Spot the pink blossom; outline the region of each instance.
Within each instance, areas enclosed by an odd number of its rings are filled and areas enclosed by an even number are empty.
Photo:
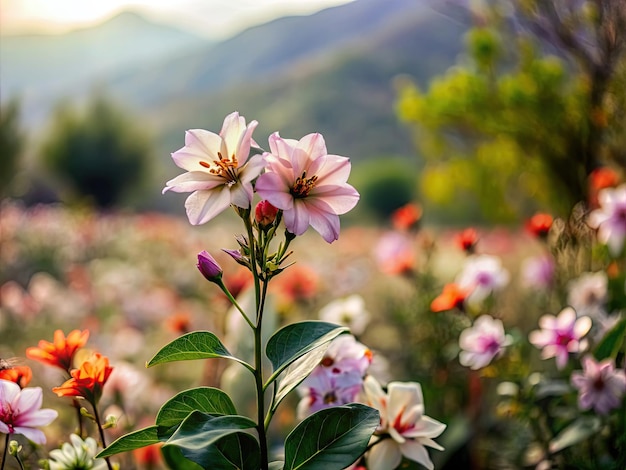
[[[33,442],[39,444],[43,444],[47,441],[44,433],[35,427],[47,425],[55,419],[58,415],[57,411],[50,409],[41,409],[42,401],[42,389],[39,387],[30,387],[22,389],[15,383],[5,380],[0,380],[0,432],[6,434],[21,434]]]
[[[529,335],[529,341],[538,348],[542,348],[542,358],[545,359],[555,357],[557,368],[560,369],[564,368],[568,360],[569,353],[578,352],[582,349],[580,339],[587,334],[591,327],[592,323],[590,318],[586,316],[577,318],[574,309],[570,307],[566,307],[556,316],[547,314],[542,316],[539,320],[539,325],[541,329],[532,331]]]
[[[534,288],[544,290],[552,286],[554,281],[555,269],[555,265],[553,257],[549,255],[540,255],[525,259],[521,267],[522,282],[525,287],[530,288]]]
[[[300,387],[303,397],[298,405],[297,413],[299,418],[302,419],[315,412],[328,407],[344,405],[355,401],[361,389],[363,381],[362,375],[357,369],[345,370],[335,373],[330,373],[323,368],[318,367],[310,374]]]
[[[163,193],[169,190],[176,192],[193,192],[186,200],[185,206],[190,223],[196,225],[206,223],[232,204],[241,208],[249,208],[253,197],[252,181],[260,174],[264,166],[263,156],[256,155],[249,159],[250,148],[253,143],[252,134],[258,123],[254,120],[246,126],[245,118],[234,112],[226,117],[219,135],[209,131],[198,129],[187,131],[185,137],[185,146],[171,155],[177,166],[187,171],[166,183]]]
[[[446,425],[424,414],[425,408],[420,384],[415,382],[392,382],[388,384],[386,394],[381,386],[372,376],[367,376],[364,382],[364,402],[380,412],[380,424],[376,431],[371,443],[371,448],[367,456],[367,469],[372,470],[387,470],[396,468],[401,462],[403,456],[419,463],[430,470],[435,468],[425,447],[445,450],[432,439],[439,436],[445,429]],[[387,435],[392,438],[380,438]]]
[[[342,373],[348,371],[357,370],[363,377],[372,362],[373,355],[370,349],[362,343],[358,342],[354,336],[345,334],[334,339],[326,351],[319,367],[325,368],[329,373],[334,374]]]
[[[351,167],[350,160],[345,157],[328,154],[323,136],[317,133],[307,135],[299,141],[281,138],[277,132],[269,137],[270,153],[265,154],[267,165],[266,172],[258,178],[255,188],[260,197],[267,200],[275,207],[282,210],[286,228],[290,232],[296,235],[302,235],[310,225],[314,229],[329,243],[338,239],[340,226],[339,215],[344,214],[356,206],[360,195],[347,181]]]
[[[598,240],[608,246],[610,251],[613,256],[617,256],[621,253],[626,235],[626,183],[616,188],[605,188],[598,193],[598,200],[600,207],[589,214],[588,222],[591,227],[598,229]]]
[[[626,373],[622,370],[618,369],[616,370],[612,359],[606,359],[600,362],[595,361],[594,357],[586,356],[582,361],[583,371],[576,371],[572,373],[571,380],[572,385],[579,390],[578,402],[581,409],[586,410],[593,408],[597,413],[606,415],[613,409],[618,408],[624,395],[626,394]]]
[[[485,367],[496,357],[502,355],[506,347],[511,344],[512,338],[506,335],[504,329],[502,321],[498,319],[495,319],[488,315],[483,315],[475,320],[473,326],[462,331],[459,338],[459,345],[462,350],[459,355],[459,360],[461,364],[475,370]]]
[[[461,289],[472,290],[466,301],[471,304],[478,304],[487,298],[492,292],[500,290],[508,284],[510,276],[507,270],[502,267],[500,258],[490,255],[473,255],[467,258],[462,271],[456,278],[456,282]]]

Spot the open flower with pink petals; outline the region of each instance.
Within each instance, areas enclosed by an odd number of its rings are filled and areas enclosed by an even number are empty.
[[[0,380],[0,433],[9,434],[21,434],[33,442],[39,444],[45,444],[46,438],[42,431],[35,428],[50,424],[58,415],[57,411],[50,409],[41,409],[42,401],[42,389],[39,387],[29,387],[22,389],[16,383],[5,380]]]
[[[506,347],[512,343],[512,338],[506,334],[501,320],[492,317],[488,315],[483,315],[475,320],[473,326],[462,331],[459,338],[459,345],[462,350],[459,355],[459,360],[461,364],[475,370],[485,367],[496,357],[502,355]]]
[[[626,234],[626,183],[616,188],[605,188],[598,193],[598,200],[600,208],[593,211],[589,214],[588,222],[591,227],[598,229],[597,237],[600,242],[606,244],[613,256],[618,256],[622,251]]]
[[[479,304],[495,291],[499,291],[507,285],[510,279],[509,272],[502,266],[500,258],[496,256],[488,255],[473,255],[467,258],[465,262],[462,270],[456,278],[456,283],[462,289],[471,291],[467,298],[467,302],[474,305]]]
[[[548,314],[542,316],[539,320],[539,325],[541,329],[532,331],[529,335],[529,341],[538,348],[542,348],[542,358],[547,359],[552,357],[556,357],[556,364],[558,369],[563,369],[567,363],[570,353],[578,352],[582,349],[581,344],[581,340],[589,331],[592,325],[591,318],[584,316],[577,318],[576,313],[572,307],[566,307],[556,316]]]
[[[190,223],[196,225],[206,223],[231,205],[246,209],[250,207],[253,196],[252,181],[263,171],[264,161],[260,154],[249,158],[251,145],[256,145],[252,139],[252,134],[257,125],[257,121],[252,121],[246,126],[245,118],[234,112],[226,117],[219,135],[206,130],[196,129],[187,131],[185,137],[185,146],[172,154],[173,161],[186,172],[167,182],[163,192],[171,191],[178,192],[193,192],[186,200],[185,206]]]
[[[606,415],[613,409],[618,408],[621,404],[623,398],[626,394],[626,374],[624,370],[616,369],[612,359],[608,359],[598,362],[591,356],[587,356],[582,360],[583,370],[572,373],[571,380],[573,386],[579,390],[578,401],[579,407],[583,410],[594,409],[596,413]]]
[[[425,408],[420,384],[415,382],[390,382],[387,387],[387,394],[372,376],[367,376],[364,382],[364,400],[366,404],[378,410],[380,414],[380,424],[372,438],[371,447],[367,456],[367,469],[372,470],[389,470],[397,468],[401,462],[403,456],[419,463],[430,470],[434,468],[426,447],[430,447],[439,450],[445,449],[434,441],[445,429],[446,425],[424,414]],[[386,434],[391,438],[381,438]]]
[[[346,157],[328,154],[323,136],[319,133],[309,134],[298,140],[281,138],[277,132],[269,137],[270,154],[265,154],[267,164],[266,172],[258,178],[255,188],[260,197],[267,200],[275,207],[283,211],[283,220],[288,231],[296,235],[302,235],[310,225],[329,243],[338,239],[340,226],[339,217],[354,208],[359,199],[359,193],[347,181],[351,168],[350,160]]]

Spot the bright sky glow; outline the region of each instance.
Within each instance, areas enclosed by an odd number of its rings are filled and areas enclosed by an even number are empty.
[[[223,38],[249,26],[269,21],[280,16],[309,14],[327,7],[348,3],[354,0],[108,0],[104,1],[86,0],[0,0],[0,34],[39,33],[60,33],[77,28],[91,26],[125,10],[138,11],[153,20],[179,26],[211,38]]]

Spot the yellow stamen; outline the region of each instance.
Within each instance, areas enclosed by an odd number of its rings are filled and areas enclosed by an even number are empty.
[[[211,163],[204,161],[200,161],[199,164],[203,167],[209,169],[209,172],[214,175],[220,176],[226,179],[230,182],[237,182],[237,173],[238,161],[234,153],[231,158],[224,158],[220,152],[218,152],[219,160],[215,160]]]

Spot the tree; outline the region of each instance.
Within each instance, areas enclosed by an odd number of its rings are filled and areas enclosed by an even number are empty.
[[[24,138],[19,126],[19,104],[17,100],[12,100],[0,107],[0,195],[4,195],[8,194],[8,188],[18,168],[19,159],[23,146]]]
[[[626,158],[624,147],[616,144],[623,128],[623,106],[626,91],[623,84],[626,47],[626,0],[567,2],[556,0],[514,0],[512,13],[500,9],[504,2],[493,2],[490,8],[474,13],[475,26],[466,36],[469,61],[432,80],[427,91],[423,93],[414,83],[404,83],[399,96],[398,111],[400,118],[417,129],[419,146],[427,162],[422,174],[421,186],[426,197],[440,203],[459,202],[482,213],[488,220],[513,220],[540,207],[564,215],[579,201],[586,199],[589,173],[601,165],[624,165]]]
[[[101,96],[96,96],[88,105],[85,112],[81,113],[65,105],[60,106],[55,113],[53,129],[44,145],[42,153],[44,164],[68,186],[73,198],[88,198],[99,207],[108,207],[121,204],[129,195],[145,181],[148,170],[149,145],[146,137],[122,109],[116,107]]]

